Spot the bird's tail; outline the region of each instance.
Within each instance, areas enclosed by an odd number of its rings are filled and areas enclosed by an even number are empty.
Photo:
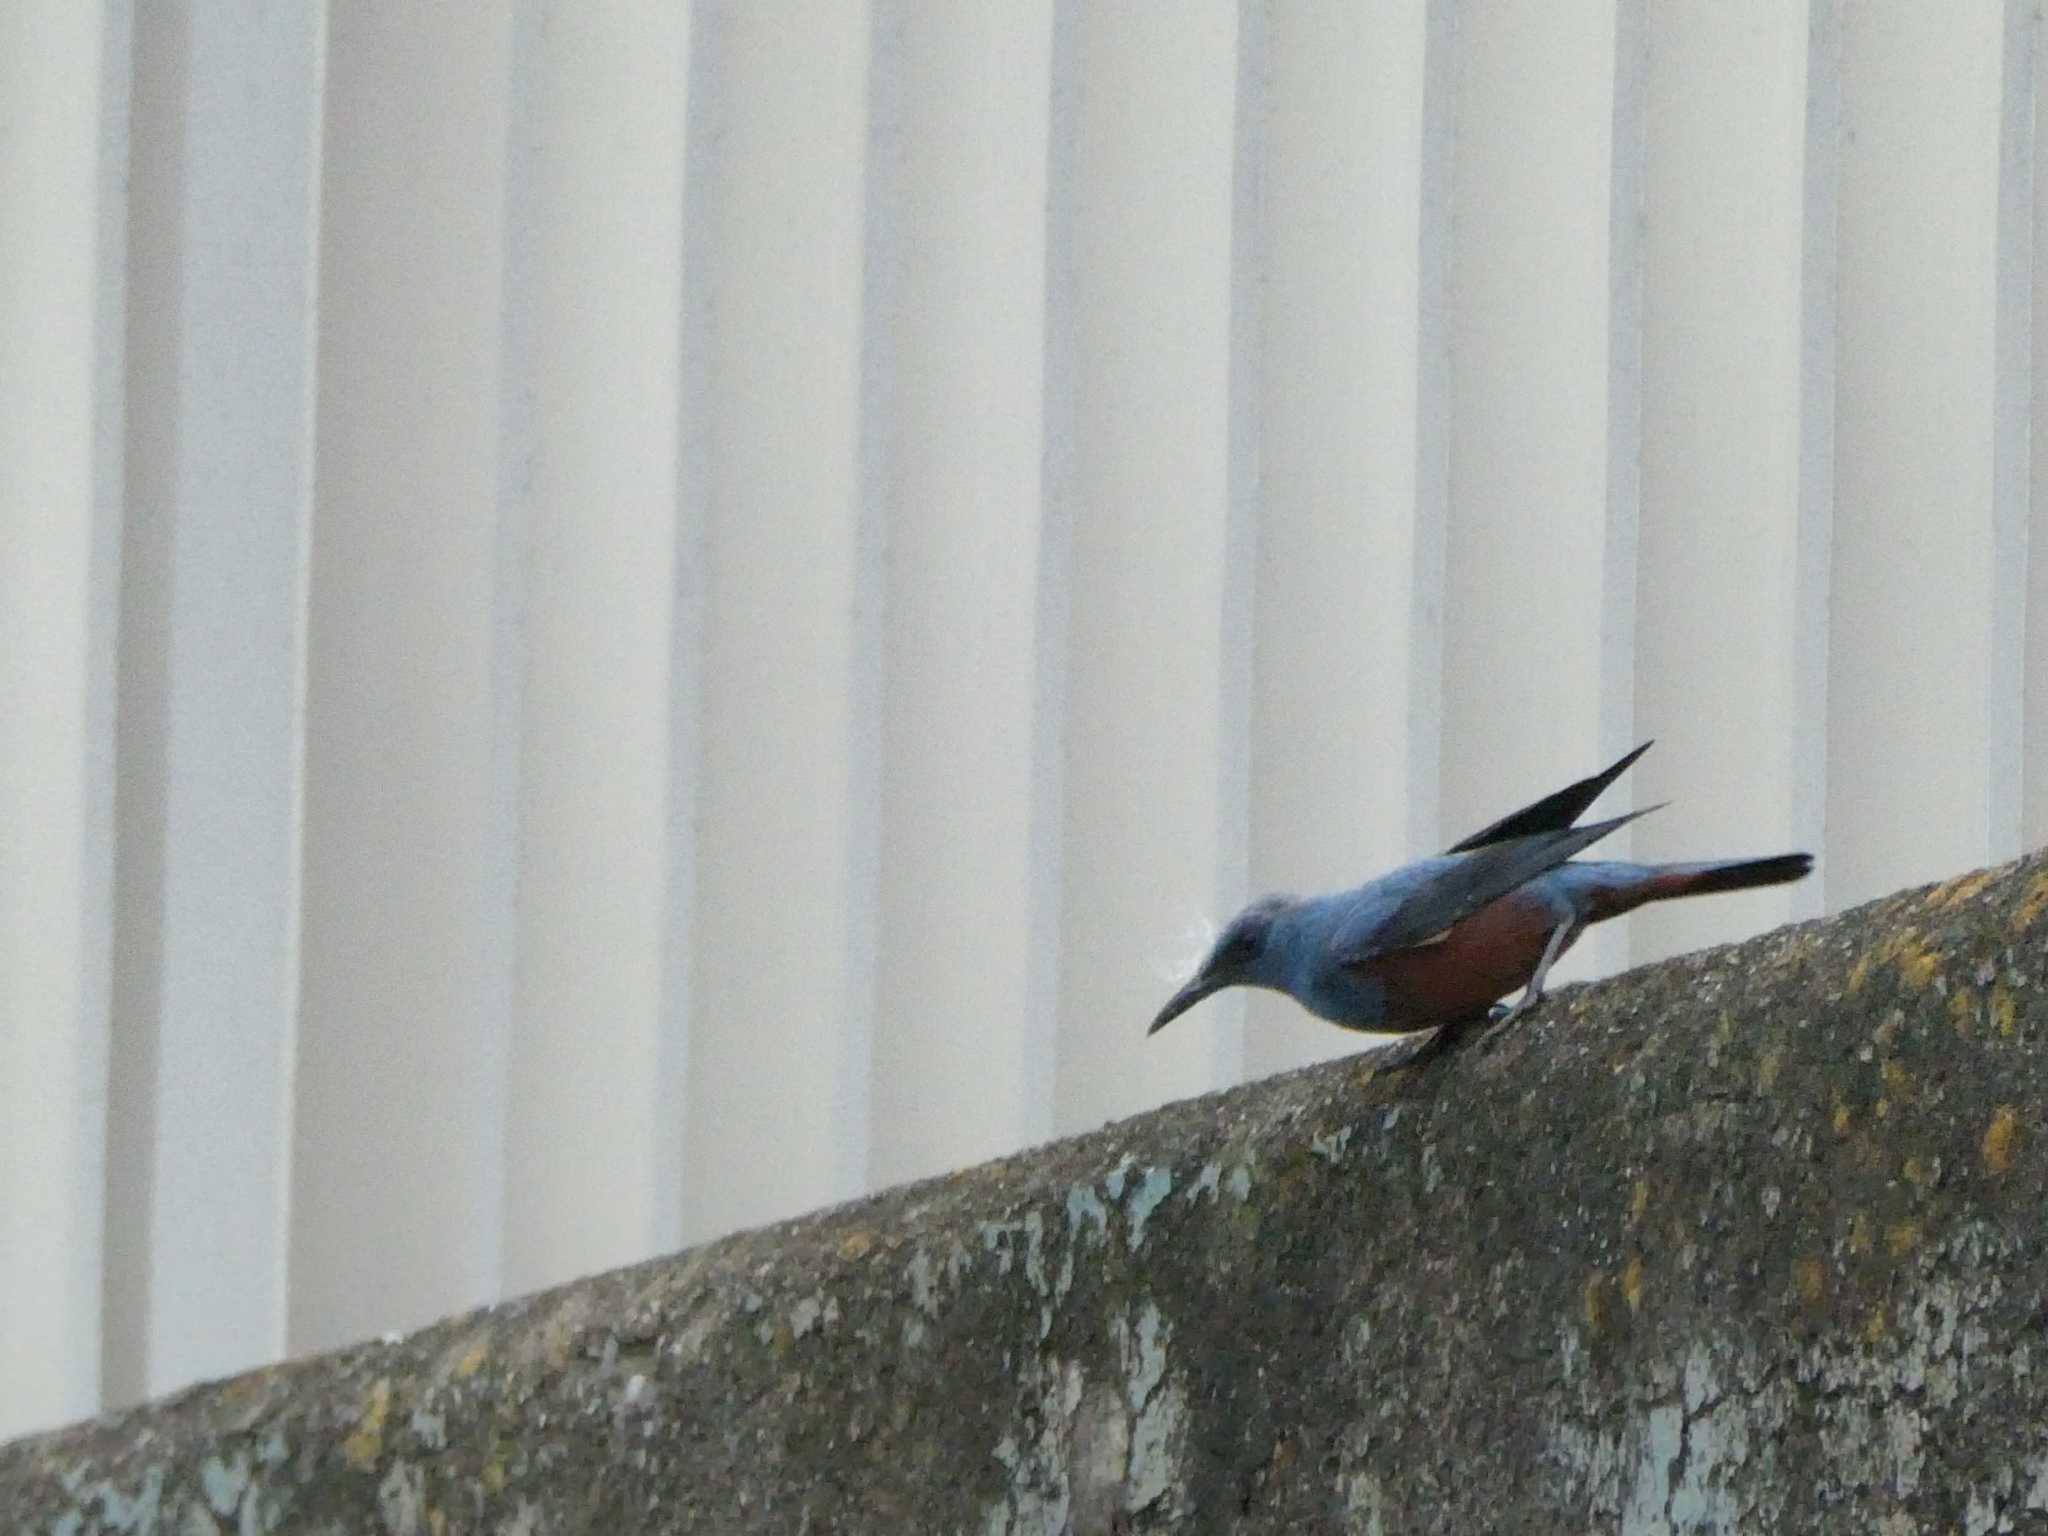
[[[1810,873],[1814,860],[1809,853],[1793,853],[1759,858],[1637,867],[1635,877],[1615,881],[1595,897],[1594,922],[1617,916],[1649,902],[1795,882]]]

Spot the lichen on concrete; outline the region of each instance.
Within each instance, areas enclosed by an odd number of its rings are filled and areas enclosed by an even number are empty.
[[[971,1171],[454,1319],[412,1337],[277,1367],[0,1449],[0,1529],[61,1536],[295,1532],[970,1532],[990,1536],[1204,1531],[1474,1532],[2010,1531],[2048,1519],[2048,1373],[2033,1370],[2048,1313],[2043,1113],[2048,1104],[2048,860],[2036,859],[1556,996],[1491,1049],[1400,1072],[1357,1056],[1184,1104]]]

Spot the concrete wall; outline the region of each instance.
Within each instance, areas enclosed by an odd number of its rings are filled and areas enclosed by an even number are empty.
[[[1497,1045],[1410,1070],[1344,1060],[1172,1106],[1087,1136],[447,1322],[413,1337],[253,1374],[101,1422],[0,1448],[0,1523],[79,1536],[163,1531],[966,1532],[1096,1536],[1157,1532],[2026,1531],[2048,1514],[2047,1386],[2035,1362],[2048,1288],[2038,1220],[2048,1189],[2048,858],[2039,857],[1558,996]]]
[[[0,41],[0,1434],[620,1263],[1353,1047],[1278,1002],[1217,999],[1156,1050],[1139,1033],[1196,929],[1258,890],[1342,883],[1440,843],[1654,735],[1627,795],[1679,803],[1631,833],[1638,854],[1817,850],[1817,880],[1618,923],[1568,958],[1581,977],[1818,912],[2048,838],[2048,582],[2034,428],[2037,20],[2023,0],[1769,3],[1213,0],[1190,6],[504,0],[461,6],[11,0]]]

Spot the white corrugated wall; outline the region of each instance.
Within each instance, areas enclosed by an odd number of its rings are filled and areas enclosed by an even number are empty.
[[[1645,913],[1581,946],[1569,974],[1604,972],[2011,855],[2048,838],[2048,538],[2035,462],[2038,27],[2030,0],[1409,0],[658,3],[654,0],[7,1],[0,5],[0,1435],[383,1330],[976,1159],[1359,1044],[1270,998],[1222,997],[1156,1041],[1142,1031],[1204,920],[1260,889],[1341,884],[1449,839],[1655,735],[1628,793],[1677,804],[1632,832],[1638,856],[1817,850],[1808,884]]]

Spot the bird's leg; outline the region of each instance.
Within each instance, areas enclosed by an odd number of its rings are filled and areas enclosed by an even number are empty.
[[[1542,947],[1542,955],[1514,1007],[1496,1017],[1489,1012],[1492,1021],[1487,1030],[1487,1041],[1495,1037],[1542,1001],[1542,985],[1556,959],[1565,949],[1565,941],[1579,924],[1579,915],[1572,913],[1550,932],[1550,941]]]
[[[1411,1044],[1406,1040],[1381,1048],[1386,1053],[1394,1056],[1384,1071],[1403,1071],[1422,1066],[1442,1055],[1462,1041],[1473,1026],[1484,1022],[1486,1015],[1452,1020],[1430,1029],[1420,1040]]]
[[[1577,925],[1577,915],[1573,913],[1562,920],[1553,930],[1535,969],[1520,998],[1501,1019],[1503,1025],[1511,1022],[1542,999],[1547,975]]]
[[[1455,1024],[1446,1024],[1437,1027],[1407,1055],[1400,1065],[1404,1068],[1414,1068],[1422,1066],[1444,1054],[1461,1032]]]

